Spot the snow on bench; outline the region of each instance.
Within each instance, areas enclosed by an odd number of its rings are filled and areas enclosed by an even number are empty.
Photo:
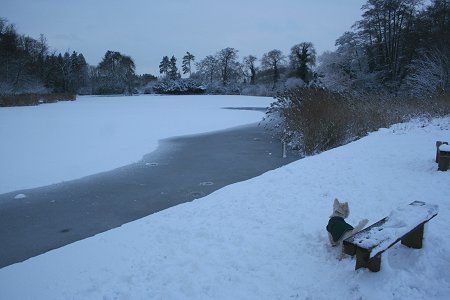
[[[391,212],[389,216],[377,222],[343,241],[344,253],[351,255],[356,255],[356,263],[355,270],[360,268],[365,267],[374,272],[379,271],[381,263],[381,254],[399,241],[404,245],[409,247],[418,249],[422,248],[422,244],[424,228],[424,224],[437,215],[438,211],[438,206],[419,201],[415,201],[409,205],[398,208]]]

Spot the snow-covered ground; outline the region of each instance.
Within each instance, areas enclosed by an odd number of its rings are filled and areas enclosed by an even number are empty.
[[[260,121],[262,112],[235,110],[226,110],[221,107],[267,107],[274,99],[265,97],[219,96],[158,96],[146,95],[137,97],[80,97],[74,102],[65,102],[29,107],[0,108],[0,194],[16,190],[46,185],[74,179],[123,166],[140,160],[143,155],[155,150],[160,139],[182,135],[207,132]]]
[[[206,197],[174,207],[120,227],[0,270],[0,299],[308,299],[447,299],[450,294],[450,172],[438,172],[435,161],[435,141],[440,140],[450,141],[450,117],[431,121],[416,121],[380,130],[358,141],[296,162],[247,181],[228,186]],[[349,202],[351,213],[348,221],[355,225],[361,218],[368,218],[371,224],[388,215],[396,207],[406,205],[416,200],[439,205],[439,214],[425,226],[424,249],[414,250],[398,244],[384,253],[380,272],[372,273],[366,269],[354,270],[355,261],[349,258],[337,261],[338,249],[330,247],[325,229],[335,197]],[[133,133],[142,136],[144,130]]]

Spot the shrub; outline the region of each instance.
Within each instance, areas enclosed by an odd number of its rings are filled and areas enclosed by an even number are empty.
[[[339,94],[317,88],[300,88],[288,91],[276,97],[277,101],[272,104],[267,113],[279,121],[282,131],[282,139],[292,147],[301,150],[304,154],[309,155],[317,153],[336,146],[347,140],[349,136],[346,129],[350,127],[351,116],[348,104],[345,98]]]
[[[450,114],[450,95],[443,95],[439,97],[426,99],[407,99],[386,95],[354,95],[337,93],[318,88],[297,88],[283,93],[275,97],[276,101],[272,103],[266,113],[268,119],[275,123],[276,133],[280,135],[282,140],[288,144],[291,148],[300,150],[303,155],[311,155],[339,146],[363,136],[369,132],[417,117],[432,117]]]
[[[23,106],[27,106],[38,105],[44,103],[52,103],[60,101],[72,101],[76,100],[76,94],[68,94],[64,93],[62,94],[29,94],[7,95],[0,95],[0,107]]]

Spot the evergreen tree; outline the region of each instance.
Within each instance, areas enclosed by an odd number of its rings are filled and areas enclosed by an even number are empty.
[[[191,77],[192,72],[191,71],[191,61],[192,63],[195,59],[194,55],[190,54],[192,53],[187,52],[185,56],[183,58],[182,62],[182,66],[183,74],[185,74],[189,73],[189,77]]]
[[[88,65],[83,55],[84,54],[79,53],[74,59],[73,61],[75,73],[74,72],[75,89],[77,92],[83,87],[85,87],[88,83]]]
[[[0,93],[28,93],[65,92],[76,93],[80,87],[86,83],[86,71],[84,74],[84,80],[80,80],[80,75],[87,66],[84,58],[75,52],[71,54],[67,53],[57,55],[48,53],[49,48],[45,37],[41,34],[38,40],[23,35],[19,35],[16,31],[14,25],[8,24],[6,20],[0,18]]]
[[[178,71],[176,64],[177,59],[173,56],[172,56],[169,62],[168,74],[168,78],[172,80],[175,80],[181,77]]]
[[[97,92],[101,94],[110,93],[117,94],[126,93],[131,94],[133,90],[135,76],[135,64],[131,57],[123,55],[119,52],[107,51],[104,57],[97,67]]]
[[[159,66],[160,72],[161,75],[162,73],[164,77],[167,77],[168,75],[169,70],[171,66],[170,63],[169,57],[168,56],[164,56]]]

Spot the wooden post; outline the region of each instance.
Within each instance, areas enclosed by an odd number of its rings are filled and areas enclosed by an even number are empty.
[[[369,260],[368,266],[369,270],[373,272],[377,272],[380,271],[381,265],[381,254],[379,254]]]
[[[439,147],[442,145],[449,145],[448,142],[436,141],[436,163],[439,163],[440,151]]]
[[[370,258],[370,252],[365,249],[357,247],[356,252],[356,261],[355,270],[360,269],[358,268],[363,268],[367,267],[369,258]]]
[[[355,270],[359,269],[360,268],[367,268],[371,271],[373,272],[377,272],[380,270],[381,264],[381,253],[376,255],[375,257],[370,258],[370,250],[365,249],[363,248],[357,247],[356,252],[356,261]]]
[[[438,164],[438,170],[441,171],[446,171],[449,169],[450,161],[450,152],[441,150],[439,151]]]

